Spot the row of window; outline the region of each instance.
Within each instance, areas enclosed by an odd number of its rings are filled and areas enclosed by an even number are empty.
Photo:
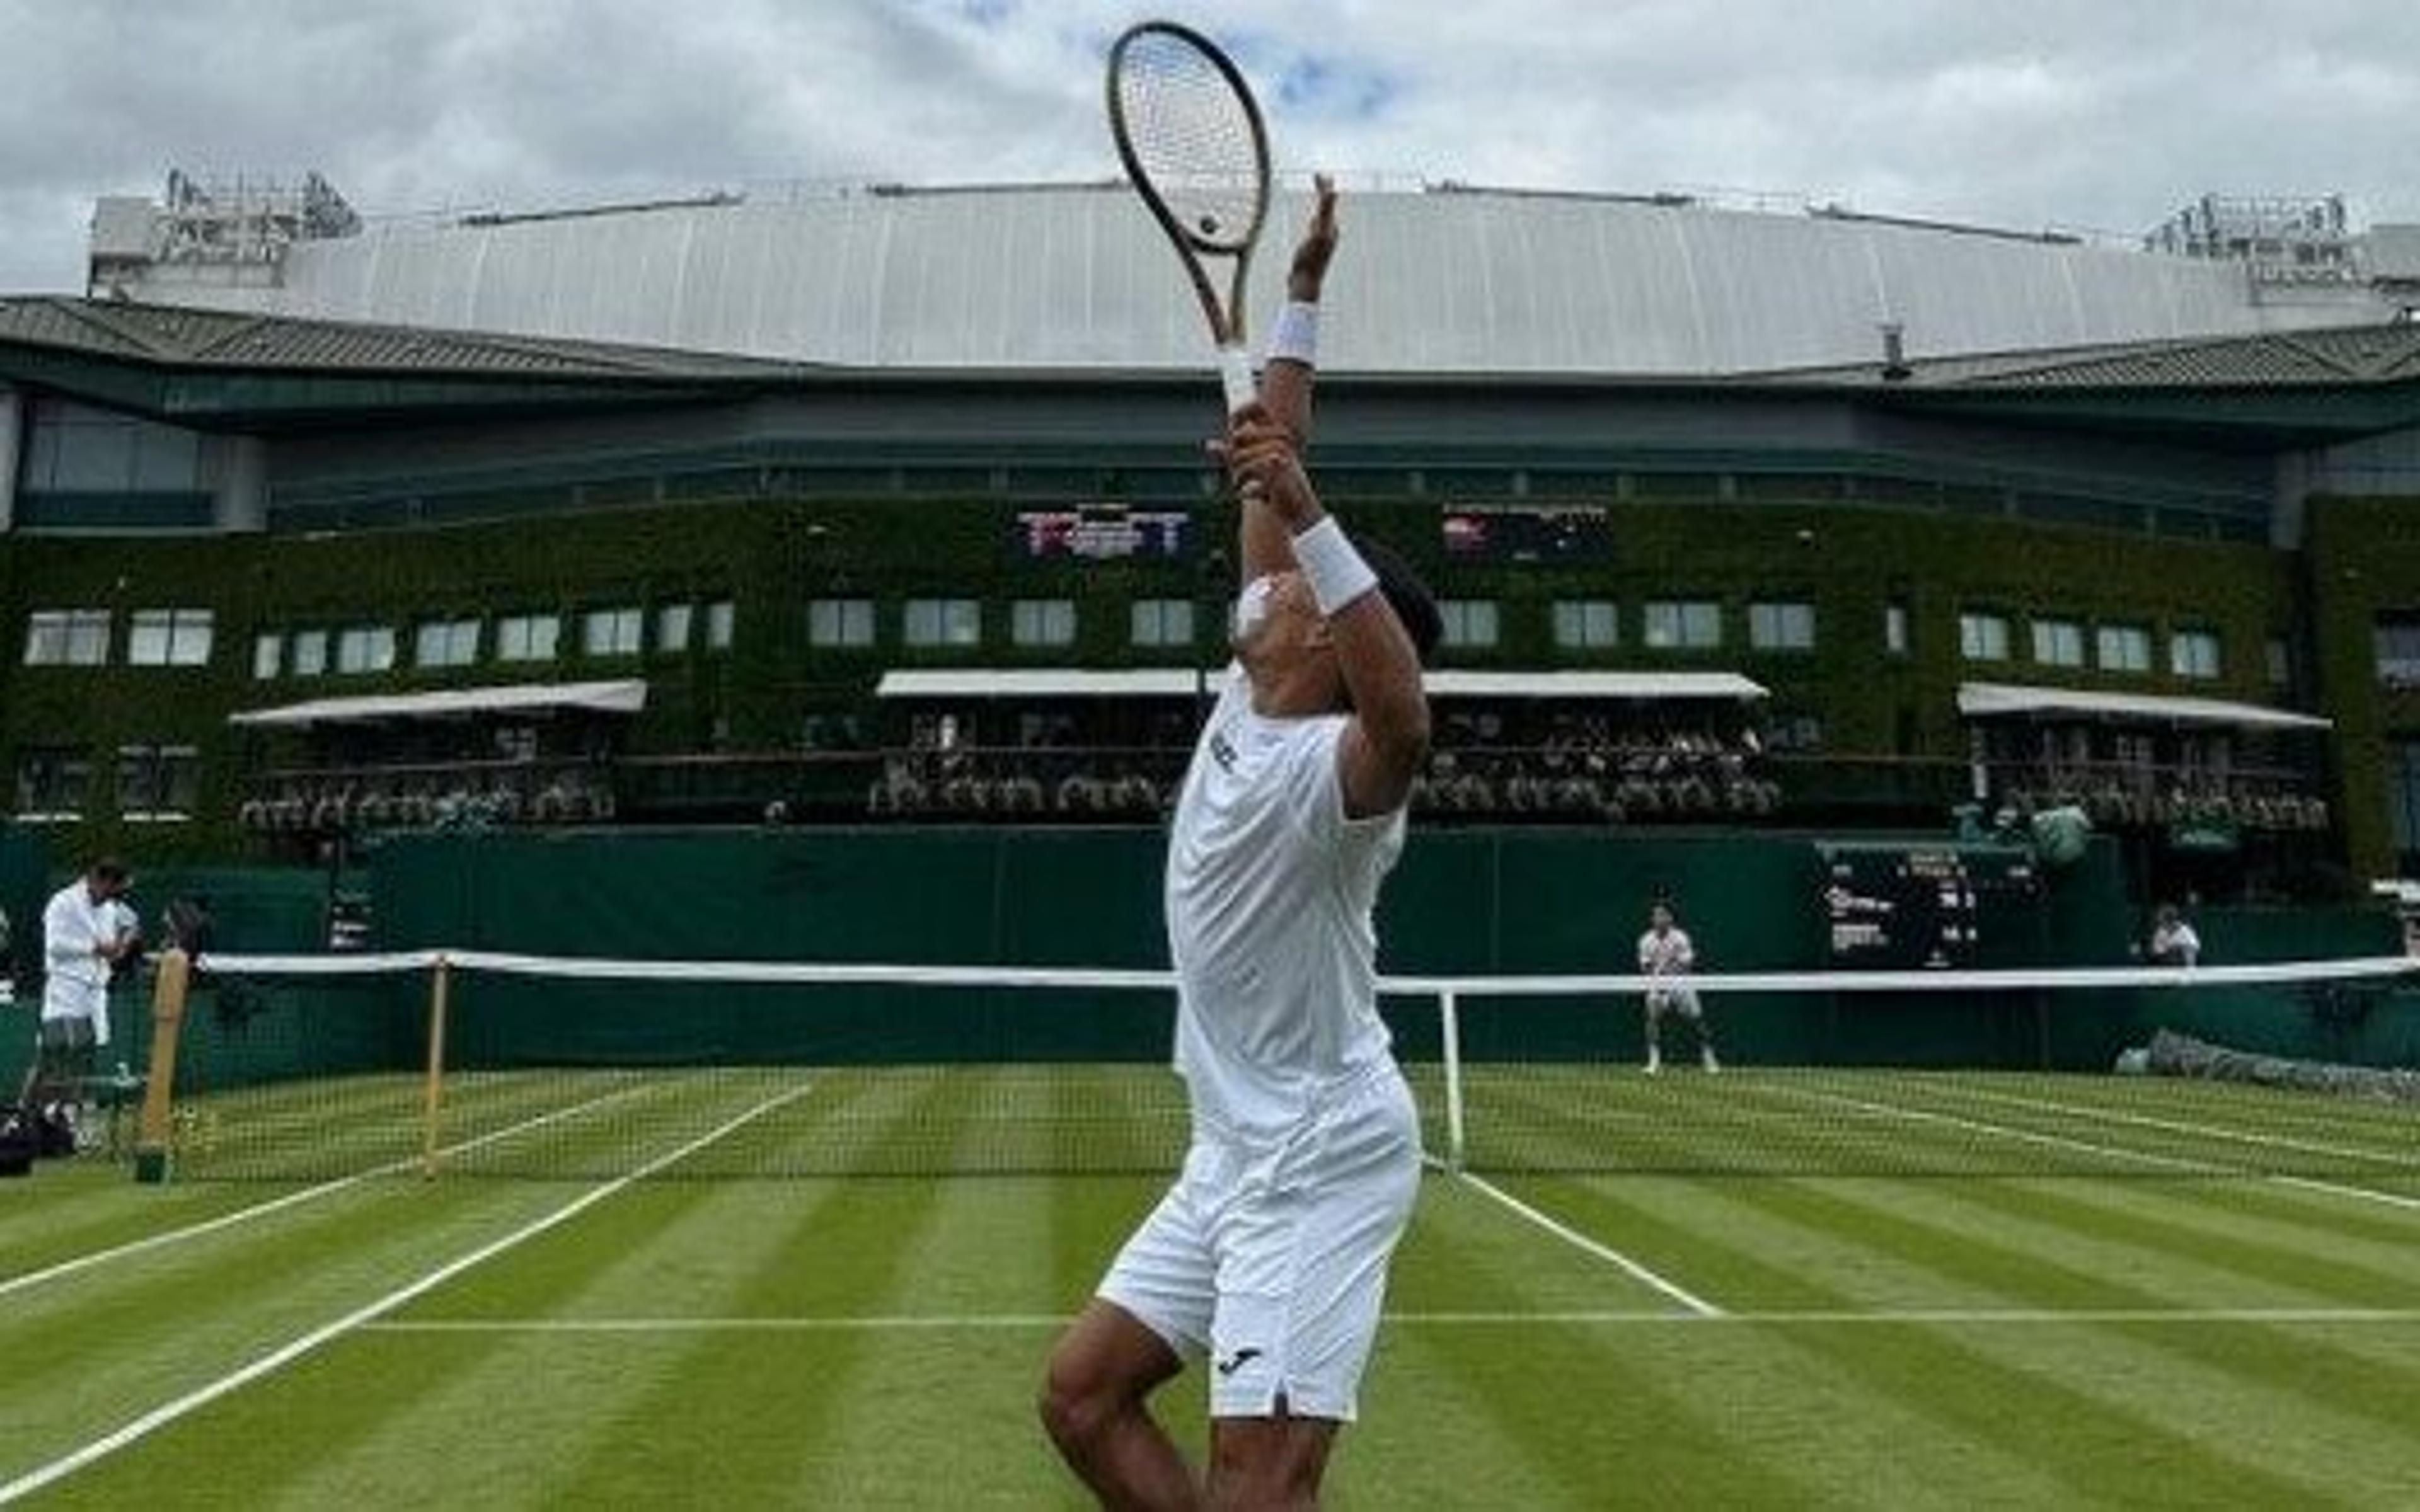
[[[704,648],[714,652],[730,648],[736,621],[733,601],[723,599],[698,606],[682,602],[654,607],[652,646],[648,639],[649,610],[636,605],[588,609],[577,616],[581,655],[594,658],[636,656],[650,649],[660,654],[687,653],[696,642],[702,620]],[[412,666],[423,671],[478,665],[488,645],[499,664],[550,663],[561,657],[565,615],[549,612],[499,616],[491,622],[476,616],[417,621],[411,631]],[[380,673],[395,669],[401,647],[394,625],[360,625],[342,627],[261,632],[254,640],[253,674],[256,680]]]
[[[2092,664],[2104,671],[2149,674],[2153,669],[2153,634],[2141,625],[2107,624],[2091,627]],[[2086,626],[2079,621],[2037,617],[2029,622],[2032,662],[2044,667],[2086,668]],[[2178,678],[2215,681],[2223,672],[2220,637],[2213,631],[2192,629],[2173,631],[2168,639],[2168,671]],[[1961,654],[1965,660],[1985,662],[2011,660],[2011,622],[2006,615],[1971,611],[1960,614]],[[2281,680],[2277,667],[2272,666],[2273,680]]]
[[[36,610],[29,615],[23,656],[25,665],[100,666],[110,661],[114,616],[105,609]],[[200,666],[209,663],[213,642],[213,614],[209,609],[138,609],[131,615],[126,652],[129,666]]]
[[[908,599],[901,612],[902,643],[910,647],[972,647],[983,643],[984,605],[973,598]],[[1723,642],[1722,605],[1712,601],[1656,601],[1644,606],[1643,642],[1651,649],[1718,648]],[[810,643],[825,648],[865,648],[875,644],[876,604],[871,599],[816,599],[810,604]],[[1078,607],[1072,599],[1021,599],[1009,604],[1009,642],[1019,647],[1066,646],[1076,640]],[[1621,644],[1619,607],[1611,601],[1559,601],[1552,606],[1555,644],[1569,649],[1605,649]],[[1128,641],[1135,646],[1187,646],[1195,640],[1195,604],[1186,598],[1136,599],[1129,606]],[[1815,642],[1814,611],[1811,603],[1753,603],[1749,616],[1750,644],[1760,650],[1811,650]],[[1501,608],[1495,600],[1457,599],[1439,602],[1445,645],[1459,648],[1489,648],[1500,643]]]
[[[626,605],[589,609],[577,616],[581,654],[593,658],[682,653],[690,649],[702,618],[706,649],[728,649],[736,619],[731,599],[704,604]],[[412,627],[412,665],[427,670],[477,665],[487,645],[498,663],[541,663],[558,660],[566,617],[548,613],[423,620]],[[255,678],[378,673],[396,668],[400,648],[394,625],[362,625],[263,633],[255,639]],[[133,610],[125,649],[128,665],[185,667],[208,664],[213,647],[213,615],[208,609],[164,609]],[[30,614],[23,658],[27,665],[98,666],[110,660],[112,615],[107,609],[40,609]],[[1725,644],[1725,606],[1714,600],[1654,600],[1642,606],[1639,633],[1649,650],[1709,650]],[[973,598],[915,598],[901,607],[901,639],[910,648],[974,647],[983,643],[984,605]],[[1806,652],[1817,644],[1815,607],[1804,601],[1759,601],[1747,605],[1748,645],[1759,652]],[[1621,645],[1622,615],[1611,600],[1558,600],[1552,606],[1552,640],[1563,650],[1604,650]],[[809,604],[809,640],[819,648],[866,648],[876,644],[876,602],[865,598],[818,598]],[[1019,599],[1009,605],[1009,641],[1019,647],[1067,646],[1076,640],[1077,605],[1072,599]],[[1155,597],[1130,603],[1129,643],[1151,647],[1189,646],[1197,634],[1192,600]],[[2153,666],[2153,632],[2140,625],[2105,624],[2090,627],[2091,664],[2110,672],[2149,673]],[[1461,649],[1492,649],[1501,640],[1501,607],[1492,599],[1441,601],[1445,645]],[[2086,668],[2088,626],[2079,621],[2038,616],[2028,621],[2032,662],[2045,667]],[[2012,621],[1997,612],[1967,611],[1959,616],[1961,654],[1969,662],[2007,661],[2012,657]],[[2168,671],[2180,679],[2216,680],[2224,671],[2217,634],[2186,628],[2168,637]],[[2381,624],[2378,634],[2381,674],[2420,668],[2420,625]],[[1896,602],[1885,608],[1884,646],[1893,656],[1909,652],[1908,608]]]

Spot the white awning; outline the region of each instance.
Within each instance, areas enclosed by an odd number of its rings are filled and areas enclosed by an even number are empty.
[[[1426,690],[1434,697],[1450,698],[1662,701],[1746,701],[1768,697],[1768,689],[1741,674],[1714,671],[1440,671],[1425,674]]]
[[[235,713],[228,717],[231,724],[262,728],[298,728],[318,724],[448,717],[480,714],[543,713],[566,709],[615,714],[636,714],[645,705],[646,682],[635,680],[551,685],[518,685],[401,694],[334,698]]]
[[[1962,715],[1972,717],[2028,715],[2090,716],[2158,723],[2218,725],[2241,728],[2322,729],[2332,726],[2329,719],[2263,706],[2212,699],[2146,695],[1984,683],[1964,683],[1960,687],[1957,704]]]
[[[1435,698],[1611,700],[1749,700],[1766,697],[1767,689],[1738,673],[1689,671],[1660,672],[1580,671],[1440,671],[1424,674],[1425,690]],[[895,671],[884,673],[876,692],[881,698],[976,698],[1193,697],[1201,686],[1201,675],[1191,669],[958,669]]]
[[[1066,669],[973,669],[892,671],[884,673],[876,690],[879,698],[977,698],[1194,697],[1202,686],[1202,674],[1189,668],[1104,670]]]

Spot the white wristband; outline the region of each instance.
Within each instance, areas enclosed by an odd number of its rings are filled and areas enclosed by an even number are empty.
[[[1316,366],[1318,340],[1318,306],[1308,302],[1289,301],[1280,308],[1270,329],[1266,355],[1268,361],[1288,360],[1308,366]]]
[[[1326,517],[1291,540],[1294,556],[1311,590],[1323,616],[1332,615],[1378,586],[1378,579],[1333,517]]]

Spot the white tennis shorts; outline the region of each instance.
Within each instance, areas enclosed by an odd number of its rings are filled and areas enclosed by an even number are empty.
[[[1701,1009],[1698,994],[1692,987],[1678,986],[1659,991],[1651,990],[1645,995],[1646,1011],[1651,1018],[1661,1018],[1666,1012],[1676,1012],[1685,1019],[1696,1020],[1701,1017]]]
[[[1274,1415],[1281,1399],[1289,1415],[1343,1422],[1355,1419],[1358,1384],[1375,1337],[1389,1259],[1410,1216],[1420,1179],[1418,1117],[1402,1075],[1388,1065],[1284,1144],[1265,1151],[1197,1137],[1175,1183],[1117,1257],[1097,1292],[1141,1321],[1183,1355],[1207,1355],[1213,1418],[1261,1418]]]

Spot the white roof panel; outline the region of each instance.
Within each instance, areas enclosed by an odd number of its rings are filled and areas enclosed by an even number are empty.
[[[1879,324],[1900,322],[1912,358],[2382,322],[2395,312],[2363,288],[2269,301],[2234,264],[1898,224],[1604,198],[1460,191],[1349,194],[1344,247],[1330,283],[1325,365],[1346,372],[1699,377],[1879,361]],[[909,368],[1174,370],[1204,368],[1199,312],[1156,227],[1124,187],[1094,185],[823,193],[473,224],[377,224],[355,237],[296,244],[276,287],[214,287],[165,267],[126,281],[131,297],[297,316],[633,344],[840,365]],[[1255,329],[1265,329],[1309,196],[1281,191],[1249,300]]]

